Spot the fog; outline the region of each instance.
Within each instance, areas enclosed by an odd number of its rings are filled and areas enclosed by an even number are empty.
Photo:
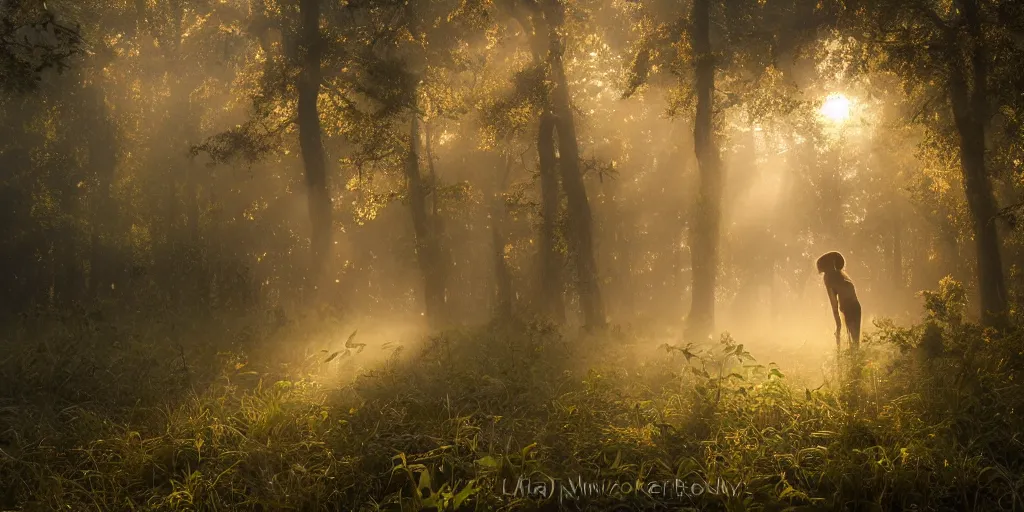
[[[180,407],[193,422],[192,402],[219,393],[262,393],[274,381],[331,390],[322,416],[349,426],[363,406],[414,396],[439,408],[434,391],[465,386],[468,394],[443,395],[445,422],[478,405],[498,419],[522,409],[486,409],[497,400],[594,384],[602,374],[624,396],[693,374],[721,384],[730,371],[786,370],[786,383],[805,395],[846,390],[841,359],[867,346],[865,368],[894,367],[940,323],[951,340],[1016,323],[1024,241],[1016,222],[1023,191],[1019,95],[1020,13],[1004,1],[980,8],[988,17],[923,4],[929,19],[898,2],[649,0],[333,2],[286,0],[36,2],[0,2],[0,318],[11,357],[0,366],[14,401]],[[679,411],[659,410],[657,428],[698,428]],[[428,447],[381,440],[373,456]],[[37,397],[26,374],[56,387]],[[822,266],[819,256],[840,252],[843,264]],[[138,378],[137,390],[104,387]],[[375,411],[400,425],[398,408]],[[161,397],[162,381],[182,388]],[[540,400],[559,411],[561,397]]]
[[[540,296],[542,203],[535,116],[545,108],[542,43],[525,10],[497,10],[482,22],[481,11],[460,11],[446,23],[427,23],[432,6],[404,9],[325,8],[321,14],[321,82],[317,104],[331,213],[330,244],[322,272],[311,272],[309,164],[303,161],[294,82],[301,69],[302,38],[293,6],[242,2],[212,6],[48,8],[65,19],[81,18],[83,47],[59,75],[47,67],[33,91],[4,97],[9,202],[7,295],[23,307],[87,300],[184,305],[236,305],[296,314],[325,305],[340,315],[418,325],[427,314],[426,302],[444,296],[445,324],[469,326],[488,322],[497,308],[494,252],[504,253],[516,315],[551,316]],[[824,354],[831,348],[829,305],[812,260],[829,249],[842,252],[865,309],[867,331],[875,317],[918,318],[918,292],[948,274],[969,283],[969,251],[955,172],[921,146],[932,128],[908,117],[923,104],[918,94],[900,87],[898,74],[863,66],[864,45],[833,27],[775,40],[771,57],[726,31],[712,30],[712,41],[740,52],[717,67],[714,123],[722,176],[714,330],[767,338],[765,351],[809,347]],[[692,75],[683,67],[661,63],[669,47],[656,47],[671,15],[655,2],[580,6],[565,24],[564,62],[593,233],[593,251],[608,323],[681,330],[691,309],[692,249],[701,177],[694,149]],[[415,95],[420,125],[417,160],[439,263],[444,266],[443,295],[426,295],[418,251],[407,182],[409,90]],[[584,324],[575,287],[571,216],[563,198],[554,240],[564,271],[566,328]],[[504,247],[496,249],[491,230],[497,220]],[[500,214],[490,207],[496,193],[505,204]],[[396,31],[426,30],[405,40]]]
[[[504,252],[518,315],[550,315],[538,301],[540,193],[535,114],[544,78],[535,72],[536,49],[521,13],[500,11],[487,25],[453,38],[460,25],[477,28],[475,17],[430,27],[410,11],[394,10],[399,26],[385,27],[383,14],[358,8],[323,11],[325,53],[318,104],[332,214],[332,242],[322,276],[309,275],[309,193],[291,92],[299,22],[286,11],[227,3],[217,7],[153,8],[152,13],[115,7],[63,12],[85,18],[85,50],[75,57],[70,71],[42,76],[37,91],[5,98],[5,126],[35,127],[7,138],[7,168],[28,180],[33,166],[52,166],[33,197],[50,197],[46,214],[26,198],[9,216],[11,221],[49,222],[43,244],[22,238],[24,248],[7,253],[23,262],[5,288],[24,305],[60,302],[65,278],[86,283],[109,299],[202,304],[230,300],[295,315],[322,302],[340,314],[417,325],[427,313],[404,172],[409,144],[401,98],[386,88],[419,79],[419,165],[445,266],[445,323],[473,326],[490,320],[496,307],[491,200],[497,190],[504,200]],[[956,203],[957,180],[938,171],[919,147],[927,127],[906,122],[917,103],[884,71],[856,71],[858,42],[820,28],[817,33],[794,36],[794,49],[759,69],[756,52],[720,64],[714,121],[722,165],[721,220],[715,329],[767,338],[764,351],[809,347],[823,353],[831,349],[829,305],[812,260],[829,249],[842,252],[866,309],[865,326],[877,317],[915,318],[918,307],[914,293],[947,274],[967,278],[959,246],[935,247],[962,221],[934,209],[934,201]],[[567,22],[564,60],[592,226],[597,272],[610,324],[681,329],[691,308],[691,248],[700,176],[694,149],[692,108],[686,70],[647,68],[648,80],[626,95],[637,75],[636,60],[657,36],[656,4],[581,5],[585,16]],[[387,37],[405,24],[430,28],[418,39],[366,47],[369,54],[346,62],[361,46],[339,38]],[[575,288],[565,281],[567,327],[583,324]],[[555,242],[566,256],[572,227],[563,209]],[[331,26],[347,14],[367,24]],[[158,30],[156,17],[181,16]],[[712,33],[718,44],[729,44],[727,33]],[[434,36],[440,49],[421,48]],[[567,278],[576,270],[563,258]]]

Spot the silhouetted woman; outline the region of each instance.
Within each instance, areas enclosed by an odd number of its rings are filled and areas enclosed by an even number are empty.
[[[833,251],[825,254],[817,259],[816,265],[819,272],[824,274],[824,282],[829,298],[836,324],[836,335],[837,346],[840,342],[841,325],[840,311],[845,322],[853,345],[859,343],[861,323],[861,306],[857,297],[854,285],[849,277],[843,270],[845,263],[843,256],[838,252]]]

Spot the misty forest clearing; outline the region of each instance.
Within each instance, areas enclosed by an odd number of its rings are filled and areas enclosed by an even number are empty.
[[[348,0],[0,0],[0,511],[253,511],[662,510],[1024,511],[1024,228],[1024,4],[1011,0]]]

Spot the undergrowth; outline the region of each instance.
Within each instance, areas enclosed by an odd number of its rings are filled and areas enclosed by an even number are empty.
[[[882,320],[859,348],[841,353],[832,379],[816,390],[795,385],[782,365],[762,364],[727,333],[714,343],[668,343],[621,330],[569,338],[547,323],[526,321],[442,332],[413,347],[373,347],[388,356],[362,370],[349,363],[352,355],[308,350],[281,357],[266,347],[304,335],[298,323],[283,325],[263,316],[219,322],[217,329],[179,329],[174,336],[145,322],[61,321],[42,331],[14,328],[6,332],[0,362],[0,510],[680,510],[1024,510],[1021,369],[1023,340],[1018,330],[989,331],[965,320],[962,287],[946,280],[939,290],[925,295],[927,320],[909,328]]]

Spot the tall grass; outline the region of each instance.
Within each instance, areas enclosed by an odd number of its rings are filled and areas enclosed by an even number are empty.
[[[619,329],[597,336],[568,338],[547,323],[526,321],[436,333],[414,349],[395,349],[380,363],[359,372],[341,356],[312,351],[282,359],[267,348],[277,340],[301,337],[296,331],[284,334],[262,316],[221,323],[215,329],[177,330],[174,337],[147,322],[50,321],[44,331],[9,330],[0,359],[0,509],[9,510],[645,510],[1024,510],[1022,336],[1016,328],[1000,333],[967,322],[961,285],[945,280],[939,290],[925,295],[928,317],[922,324],[904,328],[883,320],[861,346],[838,357],[835,378],[816,390],[796,386],[780,365],[762,364],[728,333],[712,344],[669,343]],[[670,495],[655,482],[685,483],[688,493]],[[576,489],[577,484],[603,482],[607,488]],[[543,489],[553,480],[563,486],[553,495]]]

